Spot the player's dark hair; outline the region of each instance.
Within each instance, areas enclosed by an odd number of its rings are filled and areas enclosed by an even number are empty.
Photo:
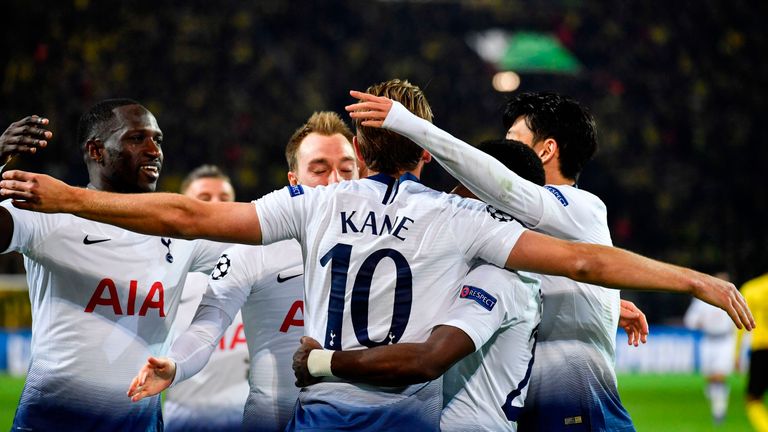
[[[424,151],[419,146],[409,139],[394,132],[379,128],[361,126],[363,119],[355,119],[358,144],[362,158],[369,170],[386,174],[395,174],[401,171],[409,171],[416,168]],[[433,114],[424,94],[419,88],[405,80],[395,79],[370,86],[365,92],[378,96],[383,96],[399,102],[407,109],[416,115],[431,122]]]
[[[184,194],[192,183],[196,180],[203,178],[209,178],[220,179],[226,182],[231,183],[230,177],[225,174],[220,168],[214,165],[204,164],[188,173],[181,184],[180,193]]]
[[[103,123],[110,121],[115,118],[114,109],[120,107],[130,105],[137,105],[141,106],[141,104],[134,100],[126,98],[118,98],[114,99],[107,99],[99,102],[92,107],[80,117],[77,128],[77,142],[83,151],[88,140],[92,138],[94,134],[98,132],[98,127]]]
[[[587,109],[574,100],[557,94],[540,92],[542,93],[522,93],[512,97],[507,103],[503,118],[503,123],[506,131],[512,126],[516,119],[522,116],[528,128],[532,131],[534,143],[551,138],[556,140],[559,150],[560,173],[567,178],[576,180],[586,163],[593,157],[597,150],[597,140],[596,127],[594,119]]]
[[[477,148],[487,154],[493,157],[520,176],[540,186],[545,185],[545,173],[541,159],[538,156],[530,147],[516,140],[510,140],[501,139],[485,141],[478,145]]]

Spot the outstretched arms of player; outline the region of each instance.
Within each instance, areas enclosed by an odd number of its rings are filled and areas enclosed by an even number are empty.
[[[4,173],[0,186],[0,196],[13,199],[13,205],[19,208],[47,213],[71,213],[84,218],[114,225],[144,234],[182,238],[205,238],[218,241],[251,244],[261,244],[261,230],[258,216],[254,205],[250,203],[222,202],[206,202],[171,193],[148,193],[134,194],[112,193],[73,187],[47,175],[12,170]]]
[[[173,344],[168,357],[150,357],[146,363],[132,380],[127,393],[133,402],[155,395],[166,389],[174,382],[180,382],[194,375],[201,370],[207,363],[214,351],[217,343],[231,323],[233,319],[219,308],[208,305],[200,305],[190,326]]]
[[[751,330],[755,325],[752,315],[743,297],[732,283],[689,269],[653,260],[625,250],[608,246],[569,242],[531,231],[525,231],[521,236],[507,258],[506,268],[563,276],[579,281],[617,289],[664,291],[690,294],[727,312],[737,327]]]
[[[49,123],[48,119],[40,117],[36,115],[32,115],[11,124],[0,137],[0,169],[6,165],[12,158],[18,154],[33,154],[47,146],[49,140],[53,137],[53,133],[45,128]],[[10,215],[6,209],[0,207],[0,251],[6,250],[10,244],[13,233],[13,221]]]
[[[296,386],[302,387],[319,382],[319,377],[332,375],[353,382],[363,382],[375,385],[396,386],[426,382],[438,378],[456,362],[474,351],[475,347],[471,338],[464,331],[452,326],[442,325],[435,328],[428,339],[422,343],[401,343],[361,350],[339,351],[324,351],[317,341],[307,336],[301,338],[301,346],[293,356],[293,366],[296,377]],[[321,356],[330,356],[330,364],[327,358]]]

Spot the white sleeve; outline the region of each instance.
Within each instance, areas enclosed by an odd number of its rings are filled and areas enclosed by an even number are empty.
[[[567,222],[574,218],[569,207],[560,200],[556,193],[520,177],[497,160],[474,147],[456,138],[427,121],[416,116],[395,100],[393,106],[386,118],[382,127],[400,134],[410,139],[431,153],[443,167],[482,200],[509,214],[529,228],[562,238],[573,240],[583,239],[583,227],[574,225]]]
[[[505,322],[505,315],[506,301],[503,290],[511,288],[505,286],[505,278],[494,277],[493,272],[489,272],[486,268],[491,266],[484,265],[473,270],[462,280],[462,284],[457,290],[452,303],[441,324],[456,327],[463,331],[472,339],[476,351],[482,347]],[[506,271],[494,267],[495,271]]]
[[[538,224],[544,211],[543,190],[540,186],[524,179],[509,169],[496,159],[442,130],[431,123],[413,114],[398,102],[393,101],[393,106],[386,118],[382,127],[407,137],[431,153],[443,167],[482,200],[508,213],[525,224],[531,226]]]
[[[208,285],[200,304],[212,306],[222,310],[233,320],[237,313],[243,306],[250,294],[251,288],[262,276],[262,246],[236,245],[226,250],[219,259],[214,270],[208,280]]]
[[[282,189],[274,191],[253,202],[257,210],[260,223],[263,246],[279,241],[293,238],[300,241],[304,233],[304,226],[303,221],[306,214],[306,208],[311,206],[306,202],[311,199],[308,195],[312,192],[312,188],[306,188],[300,185],[294,186],[289,185]]]
[[[222,310],[213,306],[201,304],[198,308],[192,322],[187,330],[176,339],[171,347],[168,357],[176,363],[176,374],[173,385],[183,381],[199,372],[207,363],[224,333],[233,320]]]
[[[233,244],[217,242],[206,240],[195,240],[195,247],[189,272],[199,272],[209,274],[213,269],[223,251],[232,246]]]
[[[502,268],[505,266],[508,257],[520,236],[526,230],[517,221],[511,220],[505,215],[501,216],[497,214],[495,210],[476,200],[468,199],[463,199],[453,196],[457,201],[454,215],[450,219],[449,228],[467,262],[471,262],[478,258]]]
[[[18,209],[12,205],[11,200],[7,200],[0,203],[9,213],[13,221],[13,234],[8,249],[1,252],[4,253],[15,251],[30,256],[34,256],[34,250],[36,246],[44,241],[46,236],[62,218],[58,215],[53,215]]]

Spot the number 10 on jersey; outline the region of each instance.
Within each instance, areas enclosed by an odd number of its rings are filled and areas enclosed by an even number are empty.
[[[404,332],[409,320],[412,302],[412,273],[406,258],[398,251],[388,248],[383,248],[372,253],[365,258],[355,278],[351,294],[350,312],[354,331],[359,344],[369,348],[398,342]],[[343,316],[345,305],[345,298],[349,267],[353,246],[348,244],[338,243],[320,259],[320,264],[324,267],[331,263],[331,287],[328,308],[328,316],[324,348],[332,350],[341,350]],[[391,325],[386,337],[380,341],[372,341],[369,336],[368,329],[369,297],[373,275],[379,263],[386,258],[392,259],[396,270],[396,281],[394,293],[394,304]]]

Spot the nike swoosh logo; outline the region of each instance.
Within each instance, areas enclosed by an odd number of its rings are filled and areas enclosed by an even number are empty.
[[[83,244],[88,245],[104,242],[112,240],[110,238],[102,239],[97,239],[93,240],[89,239],[88,235],[86,235],[86,236],[83,240]]]
[[[282,283],[294,278],[298,277],[303,275],[303,273],[299,273],[299,274],[289,276],[284,278],[279,274],[277,276],[277,281],[278,283]]]

